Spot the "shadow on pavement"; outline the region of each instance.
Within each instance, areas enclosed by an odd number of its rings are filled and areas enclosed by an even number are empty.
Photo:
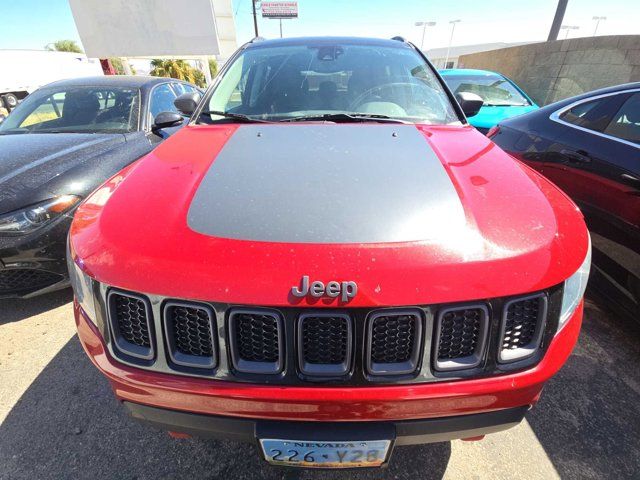
[[[18,479],[103,478],[149,479],[166,478],[222,479],[227,480],[254,479],[374,479],[379,478],[402,479],[442,479],[451,454],[450,443],[397,448],[388,469],[380,470],[331,472],[284,470],[268,466],[260,459],[256,448],[252,445],[194,439],[174,440],[166,434],[130,420],[114,397],[106,379],[97,371],[86,357],[76,337],[73,337],[42,372],[14,407],[0,427],[0,478]]]
[[[71,288],[67,288],[29,299],[6,299],[0,300],[0,325],[25,319],[45,312],[63,305],[72,301],[73,295]]]
[[[528,421],[562,479],[607,478],[638,478],[640,470],[640,323],[618,318],[609,312],[601,310],[594,302],[588,300],[582,330],[578,344],[568,362],[554,379],[545,387],[539,404],[527,416]]]

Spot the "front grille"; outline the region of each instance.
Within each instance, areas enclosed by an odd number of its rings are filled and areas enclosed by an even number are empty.
[[[39,290],[59,282],[62,278],[60,275],[47,271],[31,269],[10,269],[10,270],[0,270],[0,294],[25,294]]]
[[[214,346],[215,342],[215,315],[210,306],[189,303],[175,302],[168,302],[164,308],[165,333],[170,356],[173,363],[185,366],[204,368],[214,368],[216,362]]]
[[[422,314],[416,310],[403,310],[401,311],[380,311],[372,314],[368,326],[368,372],[375,375],[392,375],[412,373],[417,368],[421,344],[422,330]]]
[[[348,315],[328,313],[301,314],[299,321],[298,336],[299,365],[302,373],[312,375],[342,375],[348,372],[351,363],[352,333],[351,319]]]
[[[366,307],[332,308],[230,306],[222,303],[173,299],[154,295],[141,295],[96,284],[106,301],[96,301],[96,318],[111,354],[121,362],[143,369],[210,379],[279,385],[307,385],[311,383],[346,385],[434,382],[447,379],[468,379],[509,372],[532,366],[539,361],[557,329],[564,289],[561,284],[536,294],[492,299],[472,303],[371,309]]]
[[[123,353],[144,359],[151,359],[153,355],[153,349],[151,333],[151,308],[147,299],[143,296],[111,290],[108,295],[108,303],[110,324],[112,328],[117,346]]]
[[[234,366],[239,372],[256,373],[279,373],[282,368],[284,348],[282,320],[278,313],[269,311],[236,309],[232,311],[229,318],[231,352]]]
[[[532,355],[537,348],[540,341],[546,316],[547,301],[545,294],[539,294],[528,297],[512,300],[505,304],[501,335],[501,347],[499,358],[500,362],[508,362],[522,359]]]
[[[475,367],[480,363],[484,348],[488,326],[488,309],[483,305],[449,308],[441,311],[437,319],[436,350],[435,368],[442,371],[463,369]]]

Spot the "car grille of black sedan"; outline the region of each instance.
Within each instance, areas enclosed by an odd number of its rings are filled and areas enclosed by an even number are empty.
[[[51,272],[41,270],[29,269],[10,269],[6,270],[0,270],[0,295],[5,294],[26,294],[37,291],[52,285],[62,280],[62,276]]]
[[[114,356],[125,363],[156,371],[228,380],[276,384],[333,383],[353,384],[426,382],[488,376],[530,367],[541,359],[557,328],[562,292],[561,286],[528,295],[494,299],[468,304],[454,304],[372,309],[362,308],[275,308],[231,305],[175,299],[127,292],[102,286],[98,323]]]

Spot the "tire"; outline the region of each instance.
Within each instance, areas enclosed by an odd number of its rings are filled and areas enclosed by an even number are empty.
[[[18,104],[18,99],[15,94],[10,93],[6,94],[1,97],[3,101],[4,105],[9,111],[16,107]]]

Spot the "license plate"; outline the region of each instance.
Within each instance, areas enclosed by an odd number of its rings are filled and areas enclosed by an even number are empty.
[[[390,440],[341,442],[329,441],[306,441],[271,439],[259,439],[266,460],[271,464],[289,466],[308,467],[331,468],[378,467],[385,462],[390,444]]]

